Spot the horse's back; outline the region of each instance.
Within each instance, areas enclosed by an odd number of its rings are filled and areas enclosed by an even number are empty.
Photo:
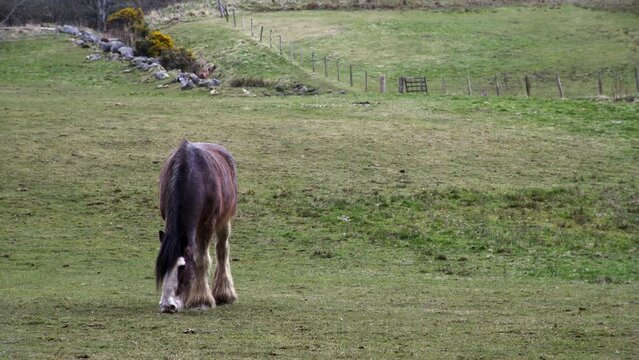
[[[202,216],[207,218],[213,217],[218,222],[225,222],[229,220],[235,215],[237,204],[237,193],[236,164],[231,154],[221,145],[209,143],[191,143],[185,140],[180,146],[171,153],[165,162],[160,177],[160,208],[162,216],[165,217],[165,210],[168,206],[167,202],[169,198],[168,193],[172,191],[191,192],[199,192],[192,195],[202,202]],[[187,185],[180,189],[171,189],[171,182],[175,183],[174,179],[177,175],[175,170],[186,165]]]
[[[210,174],[209,179],[209,183],[212,187],[209,192],[209,196],[214,197],[215,210],[214,208],[218,222],[226,222],[235,215],[237,204],[238,193],[237,189],[236,162],[228,150],[221,145],[209,143],[192,143],[193,146],[207,154],[208,158],[207,163]]]

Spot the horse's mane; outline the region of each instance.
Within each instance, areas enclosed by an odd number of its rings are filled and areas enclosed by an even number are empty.
[[[169,163],[164,166],[166,167],[161,176],[160,182],[164,183],[165,193],[160,196],[165,198],[166,229],[166,233],[161,245],[159,254],[156,261],[156,287],[160,287],[165,275],[176,262],[179,257],[183,255],[189,241],[188,234],[184,231],[189,228],[185,222],[188,218],[187,209],[188,211],[189,195],[186,190],[191,164],[191,155],[189,149],[189,142],[185,139],[180,146],[172,155]]]

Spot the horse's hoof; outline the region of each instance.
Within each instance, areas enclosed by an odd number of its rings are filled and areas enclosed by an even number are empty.
[[[221,305],[229,305],[234,303],[238,300],[236,295],[217,295],[219,296],[214,296],[216,305],[218,306]]]

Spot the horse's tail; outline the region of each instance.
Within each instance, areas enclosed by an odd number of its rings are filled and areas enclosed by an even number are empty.
[[[190,143],[185,139],[180,146],[171,157],[170,163],[166,164],[171,169],[167,172],[168,178],[162,181],[169,181],[165,188],[167,204],[165,209],[166,213],[166,233],[162,241],[161,247],[156,262],[156,288],[160,287],[165,275],[183,254],[184,250],[188,245],[188,236],[184,231],[186,230],[182,218],[186,200],[182,198],[181,189],[185,188],[189,171],[188,164],[188,147]]]

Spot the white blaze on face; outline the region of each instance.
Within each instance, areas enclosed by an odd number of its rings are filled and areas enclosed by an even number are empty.
[[[183,306],[182,301],[180,298],[175,295],[178,287],[178,267],[186,265],[184,257],[179,257],[175,265],[166,275],[163,280],[162,289],[162,296],[160,302],[160,310],[163,312],[175,312],[181,310]]]

